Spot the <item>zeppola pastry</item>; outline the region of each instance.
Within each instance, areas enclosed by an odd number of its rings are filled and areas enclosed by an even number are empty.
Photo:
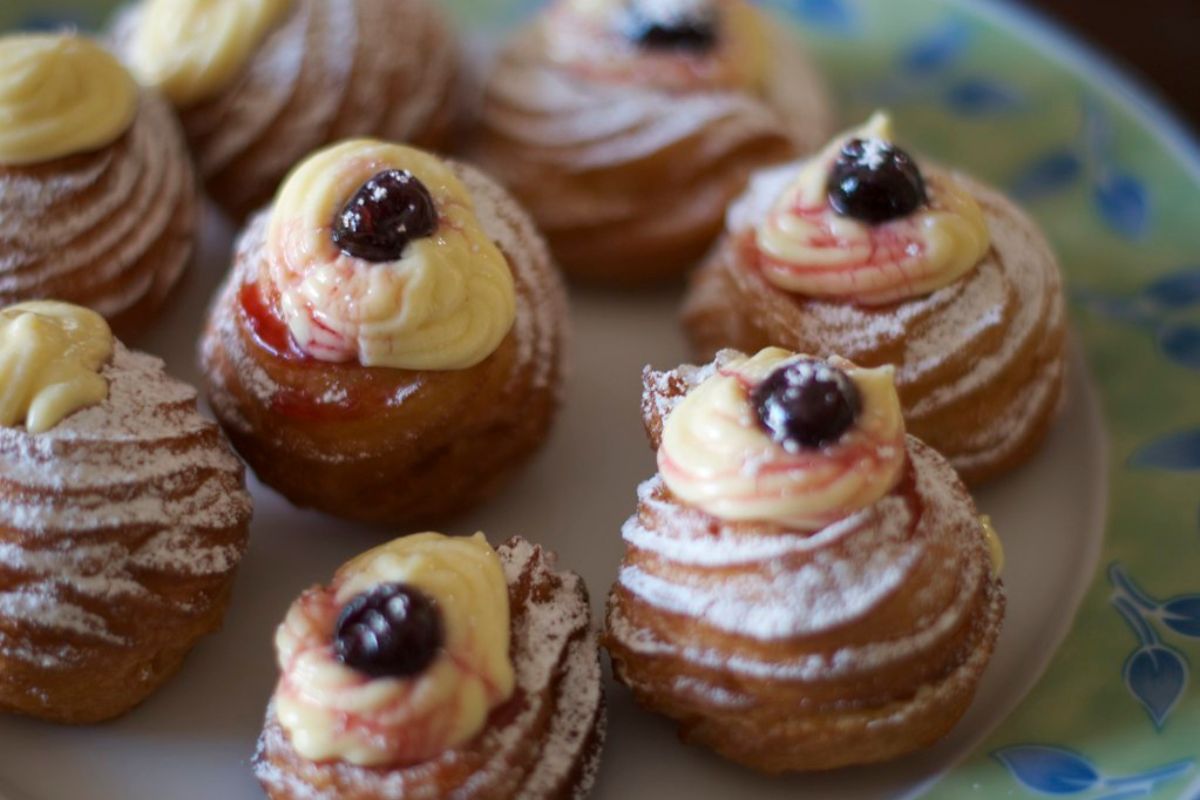
[[[592,627],[586,589],[578,575],[556,570],[553,556],[517,537],[494,551],[482,535],[456,539],[428,532],[403,538],[359,556],[338,570],[331,584],[308,589],[292,606],[275,637],[279,679],[254,760],[255,773],[271,800],[409,800],[452,797],[464,800],[564,800],[585,797],[594,779],[604,738],[605,712],[598,647]]]
[[[395,524],[442,517],[484,499],[538,448],[546,436],[559,402],[566,319],[565,293],[544,244],[526,215],[500,188],[479,172],[408,147],[357,139],[319,152],[299,166],[282,188],[272,208],[252,220],[240,238],[233,270],[215,305],[201,347],[212,406],[236,446],[262,480],[297,503],[351,519]]]
[[[241,220],[267,203],[290,168],[314,149],[348,137],[370,135],[438,148],[447,144],[460,107],[460,53],[456,37],[436,0],[156,0],[142,0],[117,16],[113,34],[126,61],[144,84],[160,88],[179,110],[187,136],[209,192],[226,211]]]
[[[638,511],[622,528],[627,552],[609,599],[605,640],[618,679],[630,687],[641,705],[678,720],[683,737],[744,765],[770,773],[827,769],[888,759],[928,745],[948,732],[966,710],[994,647],[1004,612],[998,541],[948,462],[905,431],[891,368],[864,369],[836,356],[826,361],[770,347],[751,357],[723,350],[711,365],[644,374],[643,418],[657,455],[659,475],[640,486]]]
[[[643,284],[679,276],[699,259],[719,233],[725,206],[741,191],[751,171],[816,147],[829,135],[831,116],[825,90],[798,45],[745,0],[557,0],[505,48],[490,75],[473,157],[506,184],[531,211],[563,267],[575,277],[610,284]]]
[[[194,389],[167,376],[159,359],[125,349],[97,313],[64,302],[27,302],[0,311],[0,710],[66,723],[91,723],[119,716],[143,700],[176,671],[196,640],[220,626],[235,570],[245,550],[252,502],[244,487],[244,470],[214,423],[199,416]]]
[[[0,307],[24,300],[53,298],[78,303],[102,313],[121,334],[138,333],[157,311],[191,259],[196,234],[198,199],[194,175],[179,127],[168,105],[153,92],[142,91],[118,61],[98,44],[80,35],[9,35],[0,37]]]
[[[746,194],[729,211],[726,235],[694,279],[684,308],[684,324],[700,358],[708,358],[724,346],[753,351],[771,344],[822,355],[839,354],[865,366],[896,365],[896,380],[909,430],[948,458],[967,482],[973,485],[1005,472],[1031,457],[1042,443],[1061,405],[1065,372],[1065,314],[1058,261],[1037,226],[1006,197],[966,176],[915,160],[894,144],[889,118],[878,114],[866,126],[839,137],[817,157],[757,174]]]

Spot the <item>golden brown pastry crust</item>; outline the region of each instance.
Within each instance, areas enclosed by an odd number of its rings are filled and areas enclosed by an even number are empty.
[[[999,192],[958,174],[985,212],[993,247],[979,266],[955,283],[928,296],[881,307],[867,307],[795,296],[772,285],[754,265],[754,255],[743,234],[726,234],[702,268],[693,277],[683,311],[683,324],[698,358],[707,359],[726,346],[752,353],[770,344],[820,356],[837,354],[865,367],[893,364],[909,431],[948,458],[968,485],[977,485],[1017,467],[1038,452],[1061,407],[1065,380],[1066,320],[1059,267],[1051,249],[1034,222]]]
[[[242,237],[231,276],[218,297],[202,342],[201,357],[213,409],[236,447],[261,479],[296,503],[349,519],[396,524],[429,521],[462,512],[490,496],[538,449],[546,437],[559,404],[565,352],[567,298],[542,240],[522,210],[500,189],[476,170],[455,166],[474,198],[486,232],[496,240],[514,273],[517,299],[517,321],[496,352],[473,368],[445,371],[415,371],[281,358],[262,346],[253,333],[241,300],[242,287],[255,282],[262,261],[267,215],[254,218]]]
[[[244,470],[216,425],[198,414],[195,389],[164,375],[162,361],[118,347],[104,374],[111,384],[107,401],[71,415],[45,434],[29,434],[22,428],[0,429],[0,668],[0,710],[66,723],[92,723],[116,717],[133,708],[169,678],[198,639],[220,627],[236,568],[246,546],[252,502],[244,487]]]
[[[605,734],[606,715],[597,642],[592,627],[586,589],[578,575],[555,571],[555,560],[539,547],[517,538],[497,548],[509,583],[517,689],[512,699],[493,712],[484,731],[470,744],[430,762],[387,768],[364,768],[340,762],[316,763],[304,759],[293,748],[270,708],[254,760],[255,773],[270,799],[277,800],[404,800],[408,798],[453,797],[468,800],[567,800],[586,797],[594,781]]]
[[[825,90],[794,41],[779,42],[779,61],[762,99],[728,91],[677,95],[644,87],[616,86],[582,80],[545,59],[536,30],[527,30],[511,42],[490,74],[472,157],[508,186],[533,215],[566,273],[584,281],[619,286],[645,285],[678,277],[701,258],[720,231],[725,207],[741,190],[752,171],[813,148],[830,132],[831,114]],[[627,124],[615,128],[618,117]]]
[[[965,711],[992,652],[1003,616],[1004,590],[992,571],[974,504],[949,465],[928,447],[909,437],[910,467],[896,490],[877,505],[815,534],[795,533],[762,523],[730,523],[680,503],[657,477],[642,486],[637,514],[624,526],[627,554],[609,600],[604,644],[612,656],[615,676],[633,690],[640,705],[678,720],[682,737],[751,768],[771,773],[828,769],[889,759],[930,744],[948,732]],[[648,373],[644,418],[653,443],[657,446],[663,418],[678,398],[703,377],[702,371]]]
[[[136,335],[152,320],[192,258],[198,225],[199,200],[194,171],[177,121],[166,102],[153,92],[143,91],[132,127],[114,143],[99,150],[27,166],[0,166],[0,307],[31,299],[57,299],[89,307],[104,315],[120,336]]]
[[[331,142],[364,135],[440,150],[450,143],[462,107],[461,53],[456,34],[438,3],[433,0],[354,0],[332,3],[321,0],[295,0],[291,12],[262,45],[239,79],[217,96],[180,110],[184,129],[209,194],[236,220],[243,220],[268,203],[287,172],[307,154]],[[125,48],[137,24],[137,6],[118,18],[113,37]]]

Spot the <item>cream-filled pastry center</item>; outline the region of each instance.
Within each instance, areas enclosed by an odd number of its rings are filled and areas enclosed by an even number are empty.
[[[297,347],[312,358],[330,362],[358,361],[364,366],[424,370],[454,370],[472,367],[494,353],[515,323],[517,290],[507,259],[483,228],[468,190],[444,161],[410,147],[369,140],[354,140],[320,151],[297,167],[281,188],[272,211],[268,233],[266,279],[278,293],[280,313]],[[405,170],[429,190],[439,221],[433,235],[409,242],[397,260],[371,263],[342,252],[334,242],[331,229],[342,208],[369,179],[386,170]]]
[[[866,305],[879,305],[919,297],[955,282],[979,263],[990,248],[990,235],[982,210],[967,189],[949,172],[926,173],[925,185],[929,202],[911,214],[879,224],[871,224],[836,212],[828,200],[830,173],[847,143],[856,140],[864,141],[869,154],[891,144],[894,138],[890,117],[878,112],[863,126],[839,136],[818,155],[802,163],[795,177],[753,232],[764,276],[781,289],[808,297],[845,300]]]
[[[776,371],[807,357],[778,348],[768,348],[752,357],[740,357],[723,364],[716,373],[691,391],[666,418],[657,460],[663,481],[677,498],[726,521],[765,521],[792,530],[812,531],[875,503],[894,488],[906,463],[905,431],[891,367],[864,369],[838,358],[828,362],[843,371],[857,388],[862,404],[855,423],[834,443],[823,447],[790,449],[772,439],[761,425],[751,399],[752,390]]]
[[[17,35],[0,37],[0,165],[28,165],[97,150],[113,143],[129,129],[136,115],[139,101],[137,83],[116,58],[97,43],[79,35]]]
[[[269,33],[286,15],[295,0],[147,0],[140,9],[138,23],[130,47],[131,68],[143,83],[159,88],[177,105],[186,106],[211,97],[233,82]]]
[[[490,711],[510,698],[516,683],[510,652],[510,615],[508,587],[499,557],[481,533],[466,539],[426,533],[401,538],[361,555],[340,568],[331,587],[310,589],[292,606],[275,639],[278,662],[283,674],[275,697],[275,711],[294,748],[307,760],[335,759],[363,766],[421,762],[468,742],[483,730]],[[389,582],[413,587],[432,599],[440,610],[446,635],[442,652],[418,676],[370,678],[335,659],[331,642],[339,613],[354,597]]]
[[[73,412],[104,401],[108,394],[108,383],[100,372],[114,350],[114,338],[106,321],[98,314],[88,309],[62,302],[37,301],[11,306],[0,311],[0,426],[11,427],[23,424],[30,433],[42,433],[52,428]]]

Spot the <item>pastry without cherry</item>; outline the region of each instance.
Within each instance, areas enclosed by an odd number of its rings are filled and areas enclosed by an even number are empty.
[[[221,625],[236,570],[246,548],[252,505],[244,484],[244,469],[215,424],[198,413],[195,389],[166,375],[161,360],[124,348],[97,313],[67,303],[40,301],[0,309],[0,592],[0,710],[74,725],[107,720],[128,712],[171,677],[198,640]]]

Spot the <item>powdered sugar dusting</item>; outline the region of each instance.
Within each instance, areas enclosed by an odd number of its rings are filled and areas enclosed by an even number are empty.
[[[638,514],[626,524],[623,534],[630,549],[609,608],[608,635],[633,652],[681,659],[701,669],[781,680],[811,681],[865,674],[934,647],[960,628],[965,615],[971,612],[986,577],[983,536],[974,508],[964,497],[950,467],[931,450],[910,437],[909,450],[914,483],[911,493],[894,493],[879,504],[812,536],[784,532],[748,534],[744,526],[727,526],[669,501],[657,480],[643,484]],[[798,643],[796,656],[765,661],[748,650],[720,651],[672,640],[629,620],[630,601],[704,622],[707,626],[752,640]],[[889,639],[810,652],[801,644],[809,638],[856,625],[879,611],[899,592],[913,592],[927,606],[916,630]],[[914,586],[913,580],[928,580],[931,559],[937,560],[936,585]],[[721,568],[719,579],[710,570]]]
[[[861,364],[890,363],[896,365],[896,382],[911,430],[938,446],[938,430],[957,409],[990,408],[992,413],[956,422],[948,427],[973,430],[957,449],[942,448],[958,468],[966,470],[1001,460],[1016,448],[1026,446],[1033,427],[1041,424],[1058,398],[1064,372],[1061,342],[1066,328],[1060,274],[1048,244],[1028,217],[999,193],[965,176],[925,164],[921,167],[932,180],[954,180],[963,184],[983,209],[994,246],[970,274],[946,287],[885,309],[787,295],[769,287],[759,273],[742,263],[737,244],[762,220],[803,161],[759,173],[741,199],[730,208],[726,222],[730,234],[699,274],[684,311],[690,326],[705,329],[699,340],[748,347],[769,343],[819,355],[835,353]],[[988,403],[989,395],[1012,380],[1029,381],[1003,409]]]
[[[110,387],[106,401],[75,413],[45,433],[33,435],[20,428],[0,428],[0,569],[15,575],[15,588],[0,598],[0,613],[12,626],[0,628],[0,652],[45,666],[66,666],[60,650],[23,644],[23,628],[54,630],[112,644],[123,641],[96,605],[134,598],[159,605],[174,603],[146,588],[146,575],[196,577],[226,574],[236,566],[245,549],[244,531],[252,505],[243,485],[243,469],[213,423],[201,417],[195,408],[196,390],[166,376],[160,360],[128,350],[118,343],[113,358],[102,373]],[[177,613],[190,614],[194,609],[176,604]]]
[[[468,165],[450,164],[468,189],[482,228],[503,252],[517,284],[517,310],[510,336],[517,352],[506,379],[509,390],[516,386],[562,391],[560,379],[568,356],[563,321],[567,312],[566,292],[544,241],[527,215],[503,189],[484,174]],[[233,360],[238,381],[261,405],[268,406],[284,390],[240,343],[238,307],[240,288],[257,282],[267,256],[266,238],[270,217],[267,210],[251,219],[238,241],[232,271],[219,294],[209,322],[210,332],[202,339],[202,363],[213,364],[219,347]],[[250,425],[242,416],[221,371],[209,369],[211,398],[226,423],[248,430]],[[397,407],[424,390],[426,385],[415,372],[413,381],[400,386],[387,402]],[[344,387],[332,386],[318,400],[335,406],[346,396]],[[328,460],[328,454],[312,452],[311,457]]]
[[[295,0],[289,16],[264,40],[237,80],[213,98],[182,110],[182,119],[203,175],[214,187],[220,201],[244,216],[263,202],[293,164],[323,144],[354,136],[373,135],[396,141],[419,141],[447,117],[446,100],[458,78],[459,53],[439,4],[421,0],[351,0],[347,2]],[[141,12],[133,5],[119,17],[112,32],[118,48],[127,52]]]
[[[196,197],[192,171],[178,126],[164,101],[148,91],[141,99],[138,113],[130,130],[112,146],[65,161],[61,168],[1,168],[0,176],[0,306],[23,299],[49,296],[83,303],[111,318],[130,308],[152,292],[163,294],[176,282],[191,257]]]
[[[280,768],[273,757],[289,748],[281,728],[273,722],[273,711],[268,709],[268,722],[255,757],[255,773],[264,786],[287,797],[333,800],[347,793],[369,792],[384,797],[441,797],[449,790],[459,797],[510,796],[530,800],[585,796],[595,775],[595,761],[604,725],[602,688],[597,646],[580,578],[570,573],[553,572],[553,560],[538,547],[519,538],[498,549],[510,587],[529,581],[530,596],[521,596],[513,612],[513,649],[518,691],[525,699],[515,717],[502,725],[491,725],[467,751],[454,751],[428,763],[390,770],[364,770],[340,763],[321,765],[327,780],[319,787],[294,771]],[[548,702],[554,704],[544,733],[533,726]],[[475,767],[465,778],[460,774],[462,761],[469,759]],[[443,776],[453,785],[437,784]],[[572,786],[575,775],[582,777]]]

